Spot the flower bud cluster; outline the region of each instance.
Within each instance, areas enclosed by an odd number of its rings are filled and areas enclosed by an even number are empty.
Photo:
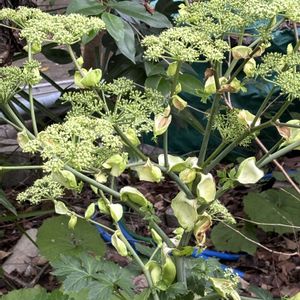
[[[54,181],[51,175],[47,175],[40,179],[36,180],[32,186],[28,188],[23,192],[18,194],[17,200],[22,202],[23,201],[29,201],[33,204],[37,204],[44,200],[50,200],[62,198],[64,189],[63,188],[60,184]]]
[[[41,11],[40,9],[21,7],[16,10],[8,9],[2,9],[0,12],[0,20],[8,20],[12,22],[21,29],[20,34],[21,37],[26,39],[28,43],[39,45],[46,41],[51,41],[61,45],[65,44],[70,45],[80,41],[83,36],[92,32],[96,32],[105,28],[105,24],[100,18],[92,17],[89,18],[78,14],[62,15],[52,15]]]

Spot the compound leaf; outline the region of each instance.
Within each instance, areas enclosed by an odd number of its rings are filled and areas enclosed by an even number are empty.
[[[64,216],[60,216],[47,219],[39,229],[37,239],[37,243],[42,255],[46,257],[51,263],[59,258],[61,254],[66,254],[74,256],[79,256],[82,252],[91,253],[97,256],[103,256],[105,252],[105,245],[99,234],[99,233],[96,227],[89,224],[85,221],[79,219],[74,229],[74,230],[68,228],[69,217]]]
[[[214,227],[212,231],[211,238],[217,250],[233,252],[235,253],[242,252],[246,252],[250,254],[254,254],[256,250],[257,246],[237,232],[221,223],[220,223]],[[256,238],[255,232],[252,225],[246,226],[240,229],[233,225],[229,225],[240,232],[244,235],[255,241],[256,241]]]
[[[290,225],[285,227],[273,225],[257,225],[265,231],[268,232],[274,231],[280,234],[291,232],[294,230],[291,225],[300,226],[300,220],[299,216],[300,206],[300,199],[298,195],[291,189],[285,191],[281,190],[270,189],[261,193],[255,192],[250,193],[244,197],[243,202],[244,200],[245,211],[252,221],[260,223],[283,224]]]

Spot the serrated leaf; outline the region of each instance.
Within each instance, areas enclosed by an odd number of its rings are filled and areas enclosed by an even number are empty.
[[[124,24],[121,18],[117,16],[110,13],[104,12],[102,15],[102,19],[104,22],[106,26],[106,28],[108,32],[114,39],[114,40],[118,42],[119,41],[124,40],[124,34],[125,36],[124,29]]]
[[[69,218],[65,216],[60,216],[47,219],[39,229],[37,237],[37,243],[42,255],[52,262],[58,260],[61,254],[65,254],[77,256],[81,254],[82,252],[91,253],[98,256],[103,256],[105,252],[105,245],[100,236],[96,227],[89,224],[86,221],[79,219],[74,229],[69,229],[68,226]]]
[[[131,278],[127,271],[122,269],[117,265],[111,262],[100,260],[83,253],[80,257],[71,257],[61,256],[60,260],[55,262],[52,264],[55,270],[53,274],[57,276],[61,276],[65,277],[63,284],[64,291],[71,294],[76,291],[77,292],[88,289],[88,300],[102,300],[113,299],[113,294],[115,290],[119,290],[120,288],[125,291],[132,298],[133,296]]]
[[[107,5],[115,9],[120,12],[139,20],[142,21],[152,27],[157,28],[167,28],[172,27],[172,25],[168,18],[163,15],[163,14],[156,12],[152,14],[147,11],[143,5],[135,2],[129,1],[123,1],[119,2],[111,1]]]
[[[1,300],[18,300],[22,299],[23,300],[38,300],[43,299],[48,300],[46,290],[43,288],[38,286],[38,287],[27,289],[21,289],[12,291],[8,293],[8,294],[1,297]]]
[[[163,300],[163,299],[167,300],[171,300],[178,299],[179,295],[181,300],[183,295],[184,296],[188,294],[189,292],[189,291],[183,283],[178,282],[176,283],[171,285],[166,292],[162,295],[160,295],[160,299]]]
[[[5,193],[0,188],[0,205],[1,205],[9,211],[13,213],[15,215],[17,215],[17,212],[15,208],[11,203],[6,197]]]
[[[78,13],[84,15],[92,16],[93,15],[98,15],[105,11],[105,6],[101,5],[98,0],[71,0],[67,8],[66,14],[74,13]]]
[[[251,285],[250,286],[248,289],[249,291],[250,292],[254,294],[260,299],[263,300],[273,300],[272,294],[268,291],[258,287]]]
[[[253,243],[244,238],[243,236],[221,223],[220,223],[214,227],[211,234],[211,238],[216,249],[222,251],[227,251],[236,253],[241,252],[245,252],[253,255],[255,253],[257,246]],[[257,241],[255,233],[252,226],[246,226],[240,229],[233,225],[229,225],[239,231],[244,235],[252,239],[253,240]]]
[[[285,192],[281,190],[270,189],[261,193],[255,192],[250,193],[244,197],[244,201],[245,211],[251,220],[261,223],[282,224],[300,226],[300,220],[299,216],[300,206],[300,199],[298,195],[293,191],[295,190],[290,189]],[[261,225],[257,225],[265,231],[268,232],[274,231],[280,234],[291,232],[295,230],[291,227],[273,226]]]

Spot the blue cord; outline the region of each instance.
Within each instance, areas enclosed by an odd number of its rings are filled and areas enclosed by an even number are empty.
[[[205,250],[200,253],[198,253],[199,248],[195,248],[191,256],[198,259],[200,258],[204,259],[208,259],[211,257],[215,257],[223,260],[232,261],[237,261],[240,257],[242,255],[225,253],[211,250]],[[119,223],[119,226],[124,236],[136,251],[135,244],[139,242],[131,236],[126,230],[123,225]],[[111,243],[111,235],[99,225],[96,225],[96,226],[104,241],[108,243]],[[237,269],[232,269],[233,271],[235,274],[242,278],[244,277],[245,273]],[[232,268],[230,268],[225,265],[221,264],[221,267],[223,270],[230,269]]]

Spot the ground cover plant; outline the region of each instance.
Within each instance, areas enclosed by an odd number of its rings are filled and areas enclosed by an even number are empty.
[[[1,170],[30,169],[42,169],[45,175],[18,196],[18,201],[36,205],[44,201],[52,201],[57,214],[62,215],[43,225],[38,243],[42,253],[50,262],[56,276],[62,280],[62,287],[51,294],[40,288],[12,292],[7,299],[26,297],[33,299],[172,299],[240,299],[238,278],[231,269],[222,270],[218,262],[198,260],[189,257],[196,251],[200,253],[205,249],[207,232],[216,220],[220,224],[213,236],[225,234],[227,228],[235,229],[236,220],[218,199],[225,193],[240,185],[253,185],[263,178],[268,164],[274,163],[291,184],[291,190],[280,192],[272,191],[257,195],[249,194],[245,200],[245,209],[250,218],[268,232],[270,228],[279,233],[299,231],[300,221],[294,213],[299,201],[299,187],[276,160],[295,149],[300,149],[300,123],[298,119],[282,120],[283,115],[300,97],[299,49],[300,45],[297,24],[300,20],[300,9],[295,1],[272,0],[268,1],[257,0],[243,1],[212,0],[181,4],[174,26],[156,35],[149,35],[142,40],[148,76],[144,87],[126,78],[119,78],[111,82],[102,81],[102,69],[85,69],[83,57],[77,57],[72,46],[88,36],[107,29],[117,41],[124,40],[127,27],[123,25],[124,32],[114,27],[114,16],[108,11],[120,3],[104,3],[102,19],[74,14],[64,15],[50,15],[39,10],[22,7],[16,10],[1,9],[0,17],[3,26],[15,29],[26,43],[28,59],[22,67],[4,67],[0,69],[0,105],[4,120],[19,131],[18,142],[24,152],[41,155],[43,163],[39,165],[17,166],[2,166]],[[39,128],[31,88],[41,80],[39,62],[34,59],[34,54],[39,53],[46,42],[65,46],[76,69],[73,79],[78,89],[64,94],[62,99],[72,107],[63,120],[44,128]],[[180,94],[184,91],[198,95],[200,101],[207,103],[206,124],[203,132],[199,129],[199,150],[196,156],[181,157],[170,153],[168,145],[171,139],[181,139],[167,134],[174,115],[183,114],[189,105]],[[179,226],[171,235],[162,230],[153,204],[134,186],[119,187],[117,178],[128,171],[139,180],[158,184],[168,177],[177,184],[178,192],[170,203]],[[150,245],[138,251],[121,229],[126,207],[137,212],[148,225],[152,237]],[[93,229],[83,229],[85,234],[75,231],[85,226],[86,222],[93,223],[111,234],[111,243],[121,256],[130,258],[134,263],[121,270],[117,265],[102,258],[104,250],[93,246]],[[233,106],[232,94],[242,95],[248,87],[259,82],[271,83],[272,87],[256,112]],[[258,159],[254,156],[248,157],[226,169],[216,172],[217,165],[238,146],[247,147],[256,142],[264,154]],[[269,49],[274,32],[285,22],[294,23],[295,39],[283,54]],[[63,197],[68,190],[79,196],[85,185],[100,199],[89,204],[84,214],[78,213]],[[12,97],[28,84],[32,128],[27,125],[11,103]],[[152,134],[154,142],[162,140],[163,153],[153,158],[142,152],[140,146],[144,134]],[[65,243],[58,251],[46,238],[53,228],[67,239],[70,234],[66,224],[71,230],[71,241],[79,241],[72,253]],[[259,138],[260,133],[271,127],[276,128],[278,141],[268,150]],[[202,83],[187,72],[188,65],[195,62],[207,64]],[[143,273],[148,285],[141,291],[136,291],[131,280],[132,274]],[[211,153],[207,153],[212,132],[218,132],[223,142]],[[264,223],[255,206],[266,207],[275,217]],[[97,218],[98,214],[108,216],[114,224],[110,227]],[[261,246],[254,238],[247,237],[247,227],[239,232],[252,243]],[[197,119],[188,121],[196,128],[202,128]],[[275,102],[277,110],[273,115],[267,113]],[[247,45],[243,44],[245,36],[251,41]],[[247,29],[257,23],[254,32]],[[146,258],[140,252],[147,252],[151,254]],[[277,198],[276,206],[271,200]],[[128,1],[123,1],[123,10]]]

